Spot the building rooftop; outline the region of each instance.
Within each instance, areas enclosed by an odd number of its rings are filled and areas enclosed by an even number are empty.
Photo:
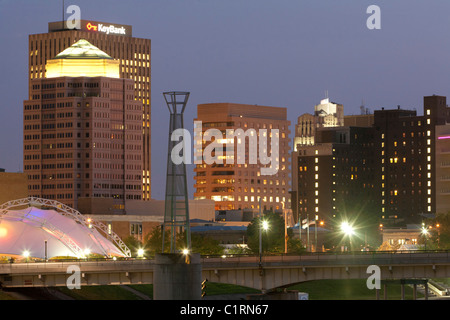
[[[64,50],[52,59],[105,59],[112,60],[114,59],[103,51],[96,47],[86,40],[81,39],[68,48]]]

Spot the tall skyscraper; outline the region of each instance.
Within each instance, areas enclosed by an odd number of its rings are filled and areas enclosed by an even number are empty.
[[[198,104],[196,121],[201,121],[201,128],[194,128],[202,133],[203,139],[196,142],[201,146],[202,154],[197,156],[196,160],[204,158],[212,139],[208,134],[208,129],[216,129],[223,137],[216,140],[224,146],[214,151],[218,161],[223,159],[223,163],[213,163],[209,164],[204,161],[195,168],[195,190],[194,197],[198,199],[211,199],[216,201],[216,210],[258,209],[258,199],[261,198],[262,209],[271,210],[278,210],[289,207],[290,198],[289,194],[290,186],[289,127],[290,123],[287,119],[287,112],[286,108],[227,103]],[[262,151],[269,156],[271,155],[271,142],[275,137],[279,139],[279,154],[274,161],[279,162],[275,174],[264,175],[261,170],[268,165],[262,164]],[[245,135],[239,137],[227,138],[227,129],[231,134],[236,134],[240,128]],[[245,147],[245,154],[239,153],[239,146]],[[267,141],[267,148],[262,147],[261,141]],[[254,155],[256,161],[251,160]],[[275,162],[270,164],[276,166]]]
[[[142,102],[135,99],[135,91],[134,80],[120,77],[120,62],[83,39],[82,39],[47,61],[45,78],[30,79],[30,99],[24,102],[24,170],[29,176],[29,195],[58,201],[77,209],[80,198],[98,199],[103,198],[111,199],[114,213],[125,213],[126,200],[142,200],[142,161],[143,155],[142,138]]]
[[[48,33],[34,34],[29,36],[29,99],[32,99],[33,91],[33,80],[45,78],[47,73],[46,66],[48,61],[81,39],[84,39],[119,62],[119,77],[125,79],[132,79],[134,83],[133,98],[142,103],[141,118],[142,140],[142,186],[141,191],[143,200],[150,200],[151,196],[151,40],[133,37],[132,32],[132,26],[88,20],[80,20],[80,29],[68,29],[63,21],[48,23]]]

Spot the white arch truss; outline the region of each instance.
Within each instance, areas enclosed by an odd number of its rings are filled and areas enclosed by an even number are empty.
[[[41,207],[52,209],[64,216],[73,220],[84,227],[90,234],[100,247],[106,252],[98,236],[98,234],[113,242],[122,253],[127,257],[131,257],[131,251],[120,238],[118,235],[111,231],[102,223],[85,216],[76,210],[66,205],[54,200],[33,197],[29,197],[10,201],[0,205],[0,221],[3,216],[10,216],[9,211],[19,207],[27,206],[28,207]],[[40,224],[43,229],[57,238],[69,248],[79,257],[84,257],[84,251],[68,236],[61,230],[44,219],[30,215],[26,211],[19,216],[15,213],[13,217],[25,218]]]

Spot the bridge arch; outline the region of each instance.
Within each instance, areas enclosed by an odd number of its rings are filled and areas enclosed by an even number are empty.
[[[261,290],[269,290],[287,287],[297,283],[316,280],[368,279],[373,273],[368,271],[368,266],[375,265],[380,268],[380,280],[408,279],[421,278],[443,278],[450,277],[450,256],[448,251],[444,252],[404,254],[400,253],[346,254],[333,255],[327,254],[316,256],[280,256],[263,259],[261,267],[257,257],[253,257],[217,260],[203,259],[203,278],[213,282],[234,284]]]

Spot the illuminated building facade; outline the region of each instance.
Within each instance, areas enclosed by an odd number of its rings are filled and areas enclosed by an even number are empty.
[[[406,110],[401,108],[376,110],[373,115],[344,116],[344,127],[316,127],[314,134],[314,145],[297,143],[297,150],[292,153],[292,172],[298,172],[292,175],[292,207],[294,215],[303,216],[308,212],[310,219],[319,212],[319,219],[353,214],[358,215],[365,210],[376,216],[385,227],[402,226],[413,223],[420,223],[425,216],[449,211],[448,201],[450,186],[450,158],[447,154],[450,149],[450,130],[447,124],[450,123],[450,109],[446,104],[446,97],[435,95],[424,97],[424,114],[419,116],[415,110]],[[311,168],[317,169],[318,172],[311,172]],[[336,136],[326,136],[333,132]],[[321,186],[328,186],[321,191]]]
[[[198,141],[202,155],[195,155],[194,159],[202,159],[208,146],[212,139],[206,136],[206,132],[210,129],[217,129],[222,135],[223,151],[221,156],[224,161],[220,164],[216,163],[208,164],[204,161],[195,167],[195,199],[210,199],[215,200],[216,210],[259,209],[258,199],[261,198],[262,209],[269,210],[278,210],[290,207],[290,198],[289,194],[290,186],[289,127],[290,123],[287,119],[287,112],[286,108],[227,103],[198,104],[196,121],[201,123],[201,128],[193,128],[202,131],[202,140]],[[267,138],[267,145],[271,146],[271,139],[275,133],[279,140],[278,170],[275,174],[265,175],[260,174],[263,166],[260,161],[251,164],[249,151],[250,141],[258,141],[253,145],[258,151],[262,138]],[[227,129],[235,133],[239,128],[249,136],[241,138],[226,139],[226,133]],[[245,158],[240,165],[238,159],[238,147],[241,143],[245,143]],[[235,160],[230,163],[226,163],[231,151],[234,153]],[[271,130],[278,129],[278,134]],[[267,150],[269,156],[271,151]]]
[[[316,128],[329,127],[338,127],[344,125],[344,110],[343,105],[330,102],[329,98],[321,100],[320,104],[319,104],[314,107],[314,114],[304,114],[298,117],[296,127],[295,125],[294,151],[297,151],[297,145],[314,145],[315,134]]]
[[[119,78],[119,64],[111,57],[82,38],[72,46],[48,62],[47,67],[50,77],[31,79],[30,98],[24,102],[24,172],[28,174],[29,196],[55,200],[77,209],[79,198],[112,198],[114,202],[114,213],[125,213],[127,200],[142,200],[142,160],[143,156],[142,139],[142,102],[135,99],[135,88],[133,79]],[[83,67],[74,69],[73,63]],[[84,70],[90,70],[90,74],[84,74]]]
[[[143,200],[150,200],[151,196],[151,40],[133,37],[132,26],[86,20],[80,20],[80,29],[68,29],[63,21],[48,23],[48,33],[34,34],[29,36],[29,68],[28,72],[29,80],[29,99],[32,99],[32,80],[46,78],[46,73],[50,72],[49,76],[52,77],[51,70],[46,70],[47,62],[81,39],[85,39],[117,62],[106,61],[105,63],[119,63],[118,75],[121,79],[133,79],[134,93],[134,99],[141,102],[142,106],[141,115],[142,154],[141,191]],[[64,59],[66,63],[72,64],[75,62]]]

